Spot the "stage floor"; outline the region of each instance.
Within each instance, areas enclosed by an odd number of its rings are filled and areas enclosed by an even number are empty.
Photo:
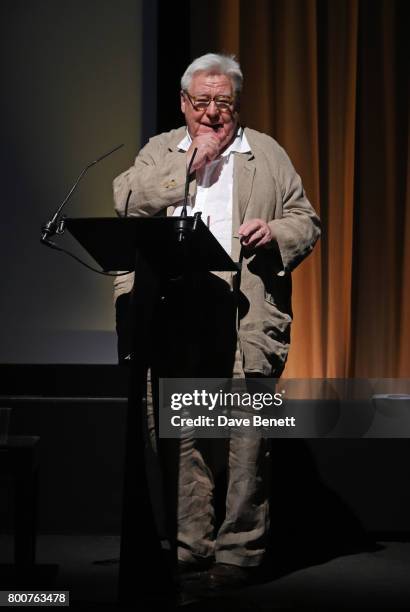
[[[268,582],[237,591],[220,599],[195,600],[192,596],[186,597],[186,605],[181,607],[184,611],[223,610],[248,611],[289,610],[387,609],[410,609],[410,542],[378,542],[378,550],[345,555],[334,558],[325,562],[296,570],[275,578]],[[38,539],[37,558],[39,566],[57,564],[59,569],[54,583],[49,585],[50,590],[70,590],[71,607],[81,606],[118,609],[116,604],[119,548],[120,540],[118,536],[94,535],[40,535]],[[12,538],[4,535],[0,537],[0,564],[10,563],[12,556]],[[280,574],[279,560],[272,573]],[[151,609],[149,605],[140,608]]]

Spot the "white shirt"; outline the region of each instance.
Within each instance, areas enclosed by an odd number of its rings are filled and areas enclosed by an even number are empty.
[[[245,134],[243,128],[239,127],[235,138],[229,147],[219,156],[215,160],[208,162],[201,168],[196,171],[197,189],[193,209],[188,207],[187,214],[191,215],[199,211],[202,213],[201,218],[228,254],[231,254],[232,240],[233,179],[234,152],[247,153],[251,150]],[[193,142],[187,130],[186,135],[178,145],[179,150],[187,151]],[[177,206],[173,214],[180,215],[183,206]]]

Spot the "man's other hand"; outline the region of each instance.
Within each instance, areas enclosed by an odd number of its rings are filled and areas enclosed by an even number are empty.
[[[272,243],[273,238],[271,230],[268,224],[261,219],[252,219],[241,225],[238,231],[241,243],[244,247],[256,249],[263,246],[267,246]]]
[[[217,137],[214,133],[211,132],[197,135],[192,141],[192,143],[187,153],[187,167],[188,167],[194,151],[196,147],[198,149],[193,163],[191,168],[191,172],[197,170],[203,166],[209,161],[213,160],[219,155],[220,147],[220,143]]]

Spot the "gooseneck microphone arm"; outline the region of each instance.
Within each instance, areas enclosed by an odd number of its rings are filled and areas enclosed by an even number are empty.
[[[60,226],[61,225],[60,216],[61,212],[73,194],[81,180],[88,170],[90,168],[119,149],[124,146],[124,144],[120,144],[87,165],[80,174],[61,204],[59,206],[52,217],[42,228],[41,242],[48,244],[47,243],[48,238],[59,232]]]
[[[126,201],[125,206],[124,217],[127,217],[128,215],[128,210],[130,198],[132,194],[132,190],[129,190]]]
[[[192,156],[187,169],[186,179],[185,186],[185,190],[183,206],[180,217],[186,217],[187,215],[187,206],[189,187],[189,179],[191,172],[192,165],[198,150],[196,147],[193,152]]]
[[[183,242],[191,228],[191,226],[187,218],[187,207],[189,188],[189,180],[194,159],[196,155],[198,149],[195,148],[187,168],[186,175],[185,187],[185,191],[183,205],[181,213],[176,223],[176,227],[177,239],[179,243]]]
[[[87,165],[80,174],[72,187],[50,220],[42,228],[41,243],[48,247],[63,253],[71,257],[85,267],[94,272],[104,276],[123,276],[130,272],[121,272],[113,273],[100,270],[89,264],[73,253],[61,247],[51,240],[50,237],[56,234],[62,234],[64,231],[65,215],[60,216],[62,210],[71,197],[82,178],[89,168],[101,161],[125,145],[120,144]],[[130,191],[127,198],[126,207],[127,212],[130,197],[132,192]]]

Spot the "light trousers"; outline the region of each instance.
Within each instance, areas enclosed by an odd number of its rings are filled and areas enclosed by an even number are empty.
[[[260,565],[265,555],[267,538],[269,527],[269,472],[270,466],[269,443],[266,438],[250,435],[242,430],[233,430],[228,443],[228,472],[224,519],[218,530],[215,529],[215,515],[214,500],[215,478],[206,453],[206,448],[212,440],[207,439],[205,445],[194,437],[194,429],[185,429],[179,442],[179,454],[177,518],[177,547],[178,559],[189,563],[213,558],[218,562],[247,567]],[[148,393],[147,412],[149,434],[153,450],[156,451],[155,423],[152,400]],[[244,378],[239,348],[237,346],[233,378]]]

